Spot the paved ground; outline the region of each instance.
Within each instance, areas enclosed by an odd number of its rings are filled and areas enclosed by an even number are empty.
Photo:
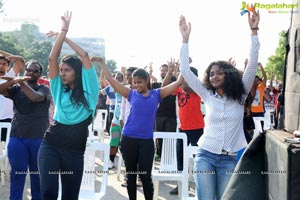
[[[126,188],[121,186],[121,182],[117,178],[117,170],[118,169],[114,168],[109,171],[107,190],[106,193],[104,200],[126,200],[128,199],[127,190]],[[179,196],[169,195],[169,191],[173,189],[174,188],[176,183],[167,181],[165,182],[160,182],[159,196],[158,200],[168,200],[172,199],[177,200]],[[4,187],[0,185],[0,199],[3,200],[8,200],[9,198],[9,175],[5,176],[6,181],[6,185]],[[26,184],[25,186],[23,200],[27,200],[31,199],[30,190],[30,183],[28,175],[27,177]],[[144,199],[143,194],[143,189],[138,187],[137,192],[137,199],[140,200]],[[190,195],[192,195],[193,197],[194,191],[194,184],[191,184]],[[109,138],[110,137],[106,136],[105,141],[107,142]],[[118,156],[115,163],[117,164],[117,162]]]

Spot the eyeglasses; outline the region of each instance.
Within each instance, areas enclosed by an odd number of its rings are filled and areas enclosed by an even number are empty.
[[[24,69],[28,72],[37,73],[41,72],[40,71],[40,70],[27,68],[28,69]]]

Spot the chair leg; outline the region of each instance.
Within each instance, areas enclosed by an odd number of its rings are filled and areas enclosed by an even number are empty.
[[[119,150],[118,164],[117,169],[117,179],[120,180],[121,168],[122,168],[123,160],[122,156]]]
[[[156,180],[154,182],[154,196],[153,200],[157,200],[158,198],[159,186],[159,182],[160,181]]]
[[[2,163],[0,165],[1,165],[0,168],[1,178],[1,182],[2,186],[5,186],[5,181],[4,172],[5,168],[4,170],[4,164],[5,160],[0,162]]]
[[[182,181],[178,181],[178,196],[180,200],[188,199],[189,195],[189,186],[188,179]]]
[[[178,196],[179,200],[180,200],[184,199],[182,197],[183,189],[183,185],[181,181],[178,181],[177,185],[178,183]]]

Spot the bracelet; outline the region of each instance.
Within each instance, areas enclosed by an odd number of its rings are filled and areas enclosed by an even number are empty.
[[[64,32],[68,32],[68,29],[61,29],[62,33],[64,30]]]
[[[259,30],[259,28],[257,27],[250,27],[251,30]]]

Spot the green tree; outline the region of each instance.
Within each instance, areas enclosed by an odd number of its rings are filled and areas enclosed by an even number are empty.
[[[30,59],[34,59],[39,61],[43,66],[43,75],[47,75],[46,74],[48,63],[48,59],[50,52],[52,48],[52,43],[48,41],[40,41],[40,42],[35,40],[35,41],[32,42],[30,46],[27,50],[25,59],[27,60]]]
[[[23,23],[21,26],[21,30],[17,30],[10,33],[12,34],[14,38],[14,43],[15,41],[18,45],[19,44],[25,48],[29,48],[35,39],[40,40],[40,35],[38,26],[33,24]]]
[[[13,36],[11,34],[7,34],[3,33],[0,32],[0,49],[10,53],[12,54],[19,55],[23,55],[24,49],[20,46],[16,44],[18,43],[13,42]]]
[[[107,60],[106,63],[106,65],[109,70],[109,71],[113,73],[116,69],[117,68],[116,65],[116,61],[114,60]],[[92,64],[94,65],[97,75],[100,76],[101,68],[100,64],[96,62]]]
[[[286,49],[285,50],[286,42],[286,33],[285,31],[281,31],[279,34],[279,41],[278,46],[275,52],[275,55],[270,56],[268,59],[268,61],[265,67],[265,70],[268,76],[268,78],[270,78],[269,76],[271,72],[273,72],[273,76],[276,77],[277,80],[283,80],[284,66],[285,59],[285,55]]]

